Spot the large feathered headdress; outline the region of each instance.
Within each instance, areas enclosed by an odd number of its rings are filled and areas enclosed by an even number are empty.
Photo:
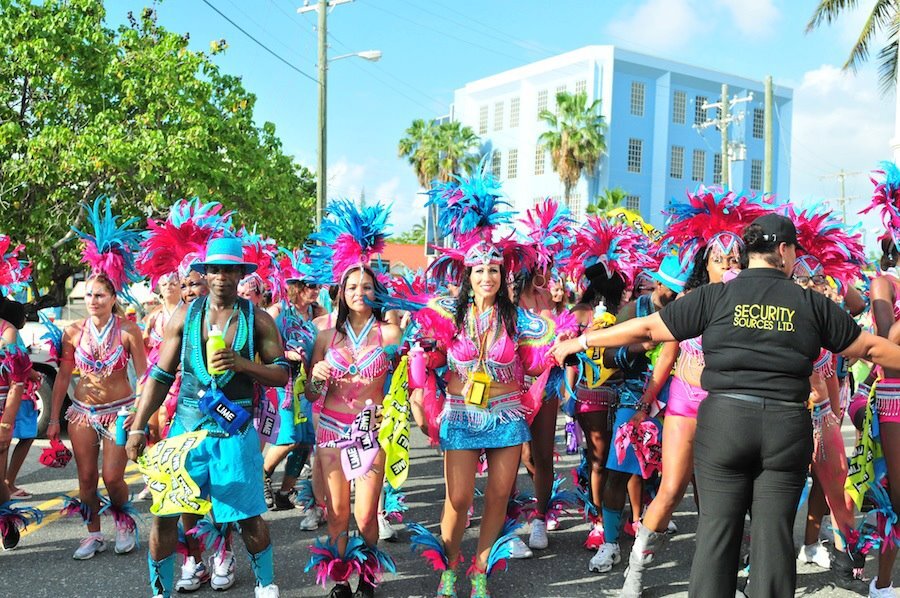
[[[871,177],[871,181],[875,186],[871,203],[858,213],[865,214],[872,210],[879,209],[886,232],[878,237],[879,241],[889,237],[895,245],[900,250],[900,170],[894,162],[883,161],[879,165],[881,169],[873,172],[881,177]]]
[[[821,264],[824,274],[838,280],[845,286],[860,278],[862,268],[866,267],[867,261],[864,247],[861,241],[860,224],[849,227],[839,220],[822,203],[818,203],[797,212],[792,205],[787,206],[787,216],[796,224],[798,244],[804,248],[799,253],[811,256]]]
[[[242,244],[243,262],[255,264],[258,268],[251,274],[263,282],[264,289],[271,292],[273,301],[279,301],[285,294],[285,279],[278,260],[279,249],[275,240],[261,235],[254,230],[250,231],[243,227],[236,233]]]
[[[566,206],[551,198],[548,198],[526,211],[525,216],[520,221],[520,229],[536,252],[536,266],[540,269],[550,269],[555,266],[562,268],[568,258],[572,236],[576,223]]]
[[[317,244],[308,246],[310,264],[300,263],[297,269],[304,278],[315,284],[340,284],[346,275],[353,269],[368,264],[373,257],[383,252],[387,235],[386,231],[390,212],[388,207],[378,204],[360,209],[350,200],[335,200],[328,203],[328,217],[322,221],[319,231],[310,236],[310,241]]]
[[[72,226],[83,242],[83,255],[81,261],[90,266],[92,274],[103,274],[109,279],[117,293],[124,293],[127,297],[127,286],[142,279],[135,268],[135,253],[138,249],[142,234],[131,227],[139,220],[136,216],[119,223],[119,217],[112,214],[110,198],[106,197],[98,197],[92,207],[81,206],[87,213],[88,222],[93,230],[93,234],[84,232]]]
[[[770,211],[765,205],[746,196],[720,188],[700,186],[695,193],[687,193],[686,201],[672,201],[667,208],[667,227],[661,241],[664,245],[668,243],[676,247],[683,267],[690,266],[699,251],[704,248],[718,247],[726,256],[742,244],[741,237],[745,228],[756,218]]]
[[[176,273],[187,274],[179,271],[189,255],[201,260],[210,239],[220,236],[232,228],[231,212],[223,212],[223,206],[217,202],[202,203],[197,197],[191,200],[182,199],[173,204],[166,221],[147,220],[148,230],[141,244],[141,250],[135,263],[139,273],[150,279],[151,286],[155,287],[160,278]]]
[[[496,226],[511,224],[514,213],[501,207],[510,205],[502,197],[499,185],[492,176],[485,156],[476,173],[468,177],[455,175],[453,182],[437,183],[428,192],[426,207],[438,207],[438,227],[443,237],[452,239],[453,247],[434,247],[441,254],[429,267],[430,275],[459,284],[465,268],[485,264],[504,265],[508,272],[516,272],[523,268],[531,269],[536,261],[536,253],[534,249],[515,240],[512,234],[502,238],[495,238]]]
[[[5,296],[14,294],[26,287],[31,277],[31,265],[27,262],[20,259],[19,255],[25,248],[23,244],[13,246],[10,237],[4,234],[0,234],[0,291]]]
[[[631,285],[638,274],[645,269],[656,267],[656,260],[652,257],[647,238],[632,227],[621,223],[613,224],[603,218],[596,216],[590,216],[585,224],[576,232],[571,248],[571,256],[566,271],[576,281],[580,280],[587,269],[597,265],[602,265],[608,277],[612,278],[616,274],[620,275],[627,285]]]

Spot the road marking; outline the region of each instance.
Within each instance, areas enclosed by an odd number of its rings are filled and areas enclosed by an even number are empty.
[[[78,487],[58,497],[44,502],[35,508],[45,513],[41,523],[29,525],[26,529],[21,531],[21,536],[24,537],[57,520],[61,517],[59,510],[55,510],[57,505],[61,505],[65,497],[75,497],[78,493]],[[129,485],[143,478],[142,474],[137,473],[137,465],[131,462],[125,469],[126,474],[134,472],[135,474],[124,478],[125,483]],[[47,512],[53,510],[53,512]]]

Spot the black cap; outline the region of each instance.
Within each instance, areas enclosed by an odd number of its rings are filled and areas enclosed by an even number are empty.
[[[763,240],[777,244],[784,243],[795,246],[802,249],[797,240],[797,233],[795,225],[790,218],[774,213],[770,213],[757,218],[750,224],[761,226],[763,233]]]

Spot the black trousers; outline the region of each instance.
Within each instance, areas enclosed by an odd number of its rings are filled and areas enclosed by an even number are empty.
[[[695,442],[694,464],[700,502],[700,514],[695,554],[691,572],[689,596],[693,598],[721,598],[735,595],[742,537],[746,512],[751,511],[751,570],[753,598],[788,598],[794,596],[796,583],[796,559],[792,534],[793,524],[813,449],[811,416],[800,402],[796,406],[771,402],[753,403],[712,394],[700,405]]]

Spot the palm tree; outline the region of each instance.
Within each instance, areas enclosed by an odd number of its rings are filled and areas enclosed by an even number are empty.
[[[405,132],[405,136],[399,141],[398,152],[400,157],[406,157],[415,171],[419,185],[423,188],[430,188],[431,183],[436,177],[438,173],[438,158],[434,150],[437,126],[432,120],[415,119]]]
[[[449,182],[454,175],[462,171],[471,172],[478,166],[480,156],[476,152],[481,144],[481,140],[470,127],[463,126],[458,122],[446,122],[440,124],[437,129],[436,143],[439,154],[437,179],[442,182]]]
[[[392,237],[391,241],[396,243],[411,244],[424,245],[426,241],[426,219],[424,216],[419,223],[413,225],[411,229]]]
[[[888,43],[878,51],[878,67],[880,78],[881,91],[886,93],[897,85],[898,49],[898,33],[900,33],[900,4],[895,0],[876,0],[876,1],[850,54],[842,68],[856,71],[860,64],[868,60],[870,42],[881,33],[887,34]],[[837,20],[842,13],[856,8],[859,0],[820,0],[806,28],[807,33],[818,27],[823,23],[831,24]]]
[[[539,118],[551,128],[539,136],[538,141],[550,151],[554,171],[557,172],[564,186],[565,202],[569,205],[571,193],[583,174],[589,177],[594,176],[600,160],[607,150],[605,138],[607,127],[605,120],[600,111],[600,99],[595,100],[588,106],[586,92],[572,94],[561,92],[556,95],[557,114],[545,109],[540,112]]]
[[[608,211],[622,205],[626,200],[628,193],[620,187],[606,188],[602,194],[596,197],[597,203],[587,206],[586,211],[589,214],[604,214]]]

